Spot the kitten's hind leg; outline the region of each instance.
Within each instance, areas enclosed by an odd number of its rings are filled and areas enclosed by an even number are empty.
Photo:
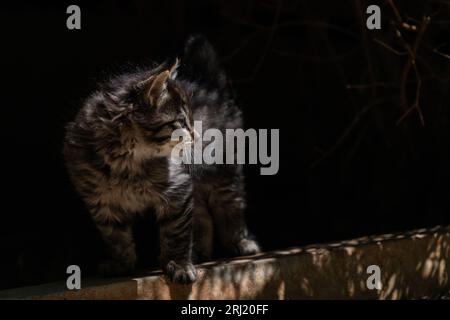
[[[245,220],[244,214],[246,205],[245,198],[245,194],[243,186],[243,176],[238,177],[232,177],[230,182],[223,178],[219,185],[215,186],[212,190],[209,203],[213,216],[215,229],[217,230],[219,241],[222,246],[228,253],[238,255],[252,255],[260,252],[259,244],[251,238]]]
[[[196,202],[193,213],[193,231],[194,235],[193,260],[196,262],[202,262],[211,260],[212,256],[213,248],[213,223],[212,218],[207,209],[204,205]]]
[[[127,275],[132,273],[135,267],[136,259],[135,247],[132,232],[132,228],[131,224],[97,223],[97,226],[101,233],[106,246],[107,254],[107,258],[98,265],[98,270],[101,275],[106,276],[110,276]]]

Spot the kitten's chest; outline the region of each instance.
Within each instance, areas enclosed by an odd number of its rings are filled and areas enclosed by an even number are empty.
[[[114,207],[119,207],[124,211],[128,213],[140,213],[151,207],[159,207],[164,201],[164,197],[161,191],[156,188],[151,181],[144,179],[135,179],[124,177],[120,178],[112,178],[104,184],[101,191],[100,202],[107,204]]]
[[[114,153],[110,153],[109,158],[105,160],[109,165],[111,169],[111,175],[106,179],[101,191],[101,202],[110,204],[116,207],[120,207],[124,212],[131,213],[140,213],[151,207],[157,209],[163,206],[166,201],[164,195],[164,191],[168,186],[169,174],[166,161],[162,160],[155,160],[154,156],[157,151],[153,147],[134,139],[128,139],[134,143],[124,143]]]

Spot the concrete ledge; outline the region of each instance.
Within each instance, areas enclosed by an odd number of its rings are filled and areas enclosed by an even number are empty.
[[[159,271],[128,278],[102,279],[87,279],[83,281],[81,290],[68,291],[63,283],[55,283],[38,286],[13,289],[0,292],[0,299],[405,299],[438,298],[450,294],[450,227],[437,227],[432,229],[423,229],[400,234],[390,234],[322,245],[318,245],[259,254],[255,256],[229,260],[212,262],[199,265],[199,280],[192,285],[180,285],[168,283]],[[378,265],[381,269],[382,289],[369,290],[366,285],[366,281],[369,276],[366,272],[368,265]]]

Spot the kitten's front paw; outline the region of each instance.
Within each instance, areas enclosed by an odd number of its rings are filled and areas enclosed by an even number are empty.
[[[195,281],[197,277],[197,272],[195,266],[191,263],[178,264],[171,259],[166,266],[165,270],[168,277],[172,282],[187,284],[191,283]]]
[[[109,259],[102,262],[98,265],[98,272],[103,276],[109,277],[112,276],[120,276],[129,275],[133,273],[135,265],[133,261],[124,261]]]
[[[256,241],[249,239],[243,239],[241,240],[240,240],[237,246],[238,252],[238,254],[243,256],[256,254],[261,252],[259,246]]]

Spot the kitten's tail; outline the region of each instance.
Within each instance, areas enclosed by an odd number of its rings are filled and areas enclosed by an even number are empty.
[[[217,55],[213,47],[203,35],[194,35],[189,37],[185,44],[184,51],[181,62],[180,70],[180,74],[189,79],[197,82],[205,86],[220,89],[226,88],[227,80],[225,74],[219,64]]]

